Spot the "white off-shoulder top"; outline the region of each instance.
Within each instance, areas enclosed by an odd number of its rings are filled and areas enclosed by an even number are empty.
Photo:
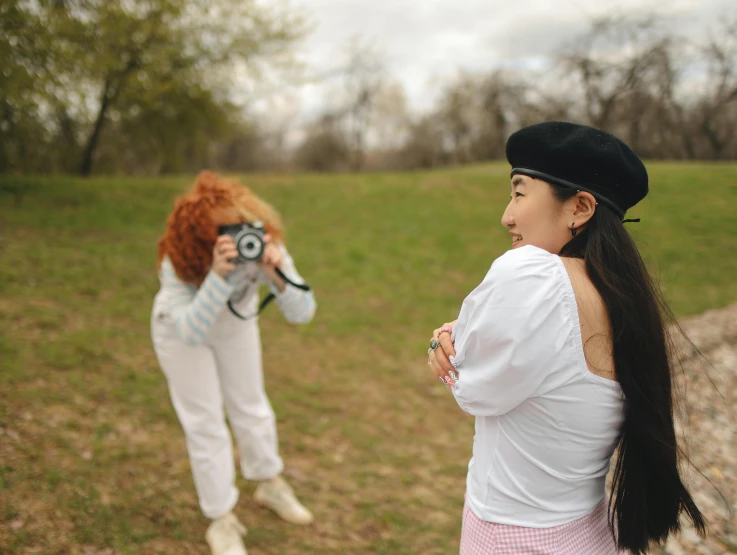
[[[465,299],[452,335],[456,351],[453,362],[460,374],[452,393],[463,410],[476,417],[473,455],[468,467],[466,501],[470,509],[482,520],[503,524],[537,528],[558,526],[580,518],[593,511],[605,495],[605,480],[623,421],[624,398],[619,383],[595,375],[588,370],[584,355],[575,295],[565,267],[558,256],[533,246],[524,246],[507,252],[495,261],[481,284]]]

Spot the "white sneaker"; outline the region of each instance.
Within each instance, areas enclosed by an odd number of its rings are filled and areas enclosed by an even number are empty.
[[[305,508],[297,499],[292,489],[280,475],[272,479],[262,481],[257,488],[254,497],[257,502],[273,510],[283,519],[291,523],[305,525],[312,523],[314,519],[310,511]]]
[[[222,517],[213,520],[206,533],[206,539],[211,549],[212,555],[248,555],[242,540],[242,537],[246,535],[247,531],[246,527],[240,523],[233,513],[228,513]]]

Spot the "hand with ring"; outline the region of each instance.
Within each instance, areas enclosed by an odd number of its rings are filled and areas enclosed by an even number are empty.
[[[434,330],[428,351],[428,364],[433,372],[438,378],[442,382],[447,385],[454,386],[458,378],[458,374],[449,358],[451,356],[455,356],[456,352],[451,337],[452,329],[456,321],[445,324],[438,329]]]
[[[213,251],[212,270],[225,279],[237,266],[230,261],[238,257],[238,252],[235,244],[232,238],[227,235],[222,235],[217,238]]]

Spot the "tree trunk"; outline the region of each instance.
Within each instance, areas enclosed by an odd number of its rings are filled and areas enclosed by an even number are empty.
[[[100,107],[98,113],[92,132],[85,146],[79,173],[83,176],[89,176],[91,172],[95,151],[96,151],[107,111],[111,103],[112,95],[110,94],[111,88],[111,81],[109,77],[105,82],[101,98]]]

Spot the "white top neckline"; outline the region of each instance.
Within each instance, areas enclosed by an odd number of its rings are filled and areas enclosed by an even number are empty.
[[[617,380],[613,380],[598,375],[590,371],[586,360],[583,339],[580,332],[581,326],[579,315],[578,304],[570,275],[564,263],[559,255],[553,255],[558,263],[563,275],[563,285],[570,300],[570,304],[571,316],[578,331],[576,345],[579,356],[579,363],[582,369],[591,380],[614,388],[621,392],[621,385]],[[544,250],[537,247],[529,246],[539,250]]]

